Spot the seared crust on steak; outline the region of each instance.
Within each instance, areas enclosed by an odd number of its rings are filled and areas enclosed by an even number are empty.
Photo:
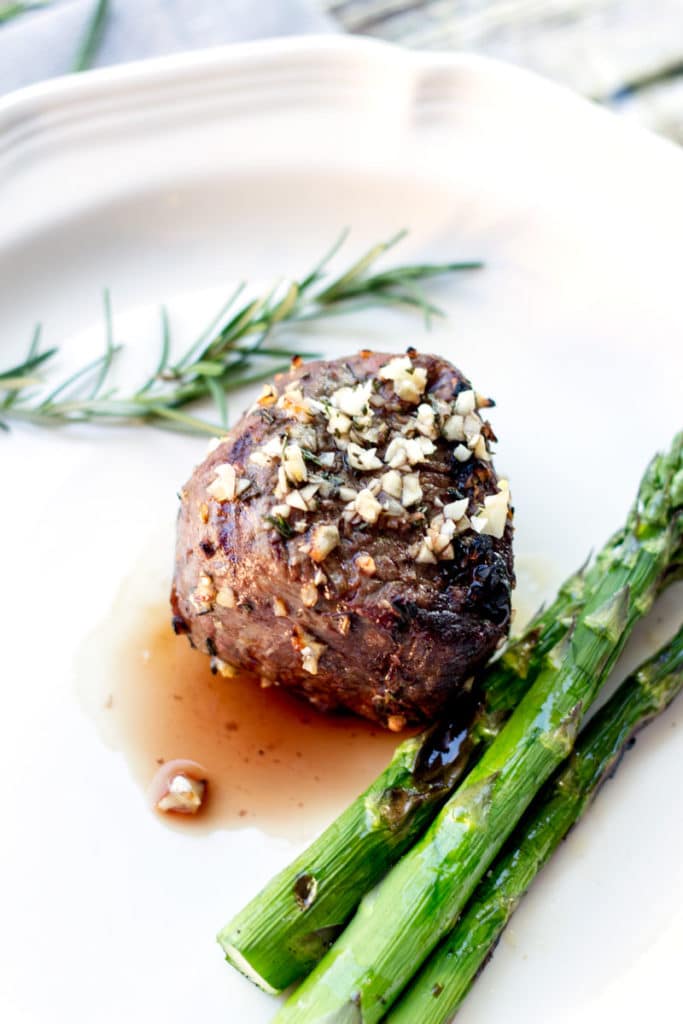
[[[264,389],[264,395],[199,465],[181,494],[172,600],[175,628],[212,657],[212,668],[228,676],[240,668],[258,674],[263,684],[284,686],[325,710],[344,708],[393,728],[433,720],[457,691],[488,660],[509,629],[512,584],[512,518],[506,482],[498,482],[488,451],[493,432],[476,410],[490,403],[475,395],[468,380],[444,359],[410,351],[407,358],[366,351],[347,359],[298,365]]]

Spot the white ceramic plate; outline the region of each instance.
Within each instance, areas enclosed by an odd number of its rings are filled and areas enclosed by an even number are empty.
[[[646,461],[680,427],[683,318],[680,277],[683,242],[683,155],[536,77],[479,58],[411,54],[373,43],[328,38],[257,44],[103,72],[37,87],[0,101],[0,362],[4,366],[25,347],[35,319],[44,321],[46,343],[67,340],[65,365],[101,345],[101,287],[113,290],[117,332],[143,365],[154,359],[157,303],[167,301],[182,341],[242,276],[261,282],[306,268],[347,224],[353,229],[349,255],[405,225],[412,230],[402,257],[482,257],[487,269],[438,291],[451,316],[427,338],[418,320],[393,316],[357,318],[300,343],[336,354],[363,345],[432,347],[452,358],[498,403],[499,467],[511,476],[515,501],[522,604],[545,596],[622,520]],[[300,817],[296,842],[251,826],[202,834],[170,830],[150,813],[127,756],[107,748],[83,698],[82,651],[88,634],[124,611],[115,603],[123,580],[136,579],[128,614],[164,595],[177,490],[203,452],[204,442],[146,429],[40,431],[20,428],[1,439],[3,840],[1,876],[0,1003],[5,1021],[263,1021],[271,1017],[274,1004],[224,965],[212,938],[218,926],[354,794],[345,784],[317,814]],[[680,777],[683,742],[679,706],[655,724],[525,901],[459,1019],[464,1023],[675,1020],[683,942],[683,825]],[[624,669],[675,627],[681,608],[680,589],[640,628],[621,665]],[[105,643],[91,675],[120,669]],[[151,536],[161,568],[146,560]]]

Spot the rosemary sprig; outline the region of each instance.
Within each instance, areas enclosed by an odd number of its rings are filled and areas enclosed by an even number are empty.
[[[106,344],[104,353],[63,380],[50,384],[37,371],[45,371],[59,350],[53,347],[40,351],[41,327],[36,328],[25,360],[0,374],[0,427],[7,428],[7,420],[21,420],[44,425],[80,422],[151,422],[192,432],[221,433],[228,423],[227,393],[286,369],[297,351],[271,343],[272,336],[288,325],[297,325],[380,305],[421,309],[428,326],[431,315],[444,315],[424,294],[419,284],[437,275],[479,268],[482,264],[474,261],[433,264],[403,264],[381,272],[371,272],[377,260],[404,237],[405,231],[376,246],[339,276],[322,286],[330,262],[348,236],[345,231],[328,253],[305,276],[238,304],[246,285],[240,283],[216,317],[182,355],[175,359],[167,310],[161,307],[161,346],[154,370],[136,391],[124,397],[110,383],[112,369],[123,346],[116,344],[109,291],[104,294]],[[213,400],[218,422],[208,422],[180,410],[206,397]]]
[[[22,2],[22,0],[16,0],[18,2],[0,3],[0,24],[8,21],[21,14],[46,6],[49,0],[33,0],[33,2]]]

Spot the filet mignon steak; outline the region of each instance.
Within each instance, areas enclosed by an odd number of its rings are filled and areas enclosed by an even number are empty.
[[[403,357],[364,351],[348,359],[294,365],[290,373],[278,376],[226,437],[216,441],[181,493],[172,602],[175,628],[212,657],[212,669],[228,677],[241,669],[257,674],[264,686],[280,685],[308,699],[321,710],[347,709],[394,729],[433,720],[465,683],[491,656],[509,629],[512,584],[512,513],[506,481],[497,481],[489,448],[495,436],[478,411],[493,403],[477,394],[463,375],[445,360],[411,350]]]

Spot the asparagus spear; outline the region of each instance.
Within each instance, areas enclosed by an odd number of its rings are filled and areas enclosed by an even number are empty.
[[[494,949],[514,910],[533,880],[570,829],[584,814],[602,783],[612,776],[635,734],[666,709],[683,688],[683,630],[682,626],[671,642],[627,678],[582,734],[568,763],[545,789],[515,832],[503,855],[498,858],[476,891],[473,899],[453,931],[435,951],[386,1019],[386,1024],[445,1024],[450,1021]]]
[[[511,642],[501,658],[487,669],[482,681],[483,695],[478,705],[465,698],[442,723],[401,745],[386,770],[306,850],[281,871],[217,936],[229,962],[269,993],[280,991],[311,970],[334,941],[362,898],[425,830],[478,753],[493,740],[538,673],[545,657],[565,633],[572,617],[601,578],[604,564],[610,561],[612,552],[623,540],[623,529],[608,541],[589,570],[585,565],[563,583],[554,602],[535,616],[522,635]]]
[[[607,544],[593,567],[586,572],[585,566],[563,584],[554,603],[539,613],[486,674],[481,702],[469,694],[460,699],[444,722],[400,745],[387,768],[320,836],[275,878],[219,933],[218,940],[230,962],[268,992],[281,991],[315,966],[340,932],[364,894],[373,887],[428,826],[473,759],[475,752],[491,741],[540,670],[544,658],[566,632],[569,621],[600,576],[602,562],[609,559],[612,547],[621,541],[620,534]]]
[[[655,457],[645,473],[623,537],[603,566],[602,578],[577,616],[568,634],[548,657],[547,663],[499,735],[420,840],[363,900],[343,935],[275,1018],[282,1024],[293,1021],[297,1024],[372,1024],[380,1020],[437,943],[453,927],[471,893],[541,786],[572,750],[581,720],[595,699],[636,621],[647,612],[673,557],[680,534],[680,514],[683,508],[683,433],[666,454]]]

